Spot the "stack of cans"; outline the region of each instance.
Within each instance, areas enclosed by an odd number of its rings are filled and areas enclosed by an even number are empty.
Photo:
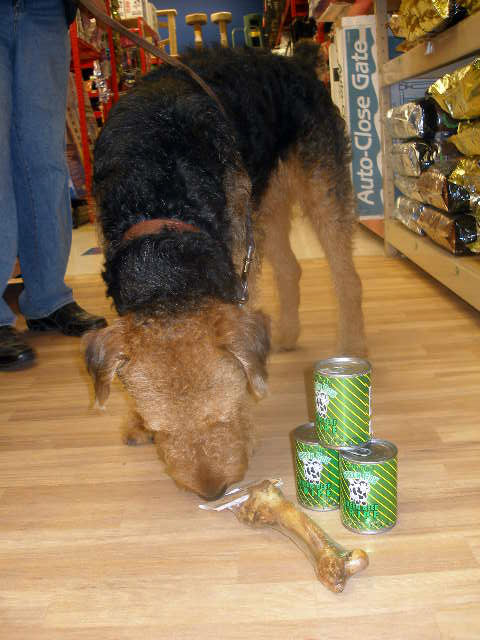
[[[371,415],[371,365],[364,359],[348,357],[336,357],[317,362],[314,374],[315,422],[302,425],[294,431],[295,448],[297,499],[304,507],[317,510],[339,509],[343,525],[354,532],[367,534],[383,532],[393,527],[397,519],[397,449],[393,443],[373,438]]]

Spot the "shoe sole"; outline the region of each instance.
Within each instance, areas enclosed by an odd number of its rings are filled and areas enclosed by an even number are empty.
[[[6,366],[4,365],[0,365],[0,373],[3,372],[7,373],[12,372],[29,369],[36,365],[36,359],[32,357],[32,359],[24,361],[16,362]]]
[[[87,329],[80,332],[76,331],[64,330],[58,327],[48,327],[44,326],[40,327],[30,327],[27,322],[28,331],[35,333],[51,333],[55,332],[70,337],[80,337],[90,331],[101,329],[106,327],[108,323],[98,323],[97,325],[93,325]]]

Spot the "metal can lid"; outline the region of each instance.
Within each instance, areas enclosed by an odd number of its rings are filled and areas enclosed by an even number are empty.
[[[386,461],[396,456],[398,452],[397,447],[392,443],[385,440],[373,439],[363,445],[352,450],[345,450],[341,451],[341,456],[350,462],[358,464],[367,464]]]
[[[309,444],[319,444],[319,442],[313,422],[309,422],[299,426],[294,431],[294,436],[296,440]]]
[[[330,377],[354,377],[366,374],[371,371],[371,365],[367,360],[356,357],[332,357],[327,359],[319,361],[315,364],[315,371]]]

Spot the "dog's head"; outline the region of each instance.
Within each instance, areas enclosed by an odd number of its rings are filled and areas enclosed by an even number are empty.
[[[112,380],[117,375],[134,400],[138,411],[148,429],[158,432],[157,442],[168,472],[178,484],[207,498],[215,497],[227,486],[241,479],[247,467],[249,442],[248,402],[251,397],[260,398],[266,394],[266,360],[269,349],[269,321],[262,312],[245,310],[233,305],[213,304],[203,310],[176,316],[160,315],[156,317],[142,318],[129,313],[111,326],[86,336],[86,364],[94,382],[97,405],[103,407],[108,397]]]

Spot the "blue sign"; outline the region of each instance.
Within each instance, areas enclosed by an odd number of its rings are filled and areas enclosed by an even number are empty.
[[[374,56],[374,38],[372,29],[366,25],[365,27],[345,29],[345,56],[346,68],[345,79],[347,87],[348,102],[347,109],[352,147],[352,178],[357,212],[361,216],[383,216],[382,179],[380,166],[381,160],[381,149],[379,127],[379,104],[376,87],[373,82],[376,72],[376,62]]]

